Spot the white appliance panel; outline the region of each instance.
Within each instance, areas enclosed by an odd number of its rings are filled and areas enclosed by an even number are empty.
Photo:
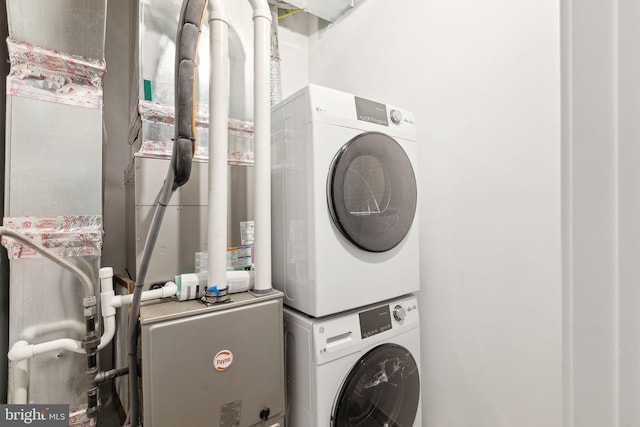
[[[419,291],[418,207],[408,233],[398,245],[384,252],[372,252],[362,249],[347,239],[335,224],[329,209],[327,188],[329,171],[336,155],[346,143],[365,132],[380,132],[393,138],[404,151],[415,173],[417,166],[417,146],[413,114],[386,105],[387,126],[359,120],[353,95],[311,85],[274,109],[272,129],[272,205],[273,273],[274,287],[284,292],[286,304],[312,316],[320,317]],[[390,119],[391,111],[399,112],[402,119],[397,125]]]
[[[331,425],[331,417],[335,410],[337,398],[349,374],[361,358],[374,349],[387,344],[403,346],[415,360],[420,376],[420,347],[419,316],[416,297],[411,296],[322,319],[315,319],[294,310],[285,308],[284,321],[285,334],[288,407],[288,425],[295,426],[323,427]],[[359,314],[370,309],[383,306],[388,306],[392,329],[362,339],[359,318]],[[413,424],[405,427],[422,427],[421,403],[418,396],[417,410]],[[405,312],[405,320],[399,321],[392,316],[396,306],[401,306]]]

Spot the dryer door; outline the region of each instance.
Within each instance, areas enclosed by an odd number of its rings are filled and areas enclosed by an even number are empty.
[[[371,350],[359,360],[351,370],[338,395],[331,418],[332,427],[412,427],[419,407],[420,387],[418,368],[415,360],[409,351],[400,345],[392,344],[383,344]]]
[[[382,252],[390,250],[399,244],[410,230],[416,210],[417,196],[416,178],[410,161],[406,153],[397,141],[385,134],[377,132],[367,132],[357,136],[345,144],[333,159],[327,182],[327,198],[330,214],[336,226],[347,239],[359,248],[372,252]]]

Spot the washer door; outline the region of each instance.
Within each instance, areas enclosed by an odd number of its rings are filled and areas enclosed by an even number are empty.
[[[330,214],[335,224],[343,235],[356,246],[369,252],[385,252],[397,246],[405,237],[409,231],[414,218],[417,200],[416,178],[410,161],[406,153],[397,141],[385,134],[377,132],[367,132],[357,136],[345,144],[336,155],[331,165],[327,182],[327,195]]]
[[[339,393],[331,419],[333,427],[412,427],[414,422],[419,404],[420,392],[420,386],[419,375],[416,361],[408,350],[400,345],[392,344],[383,344],[371,350],[358,361],[349,374]]]

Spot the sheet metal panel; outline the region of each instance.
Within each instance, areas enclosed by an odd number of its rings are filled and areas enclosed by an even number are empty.
[[[9,96],[7,100],[7,145],[5,217],[89,214],[102,215],[102,117],[101,110],[44,102],[32,99]],[[82,327],[84,323],[82,308],[83,290],[70,274],[47,259],[18,259],[10,261],[10,310],[9,345],[23,338],[24,329],[64,321],[75,321]],[[29,401],[40,403],[67,403],[73,406],[86,403],[86,356],[66,352],[37,356],[30,363]],[[67,258],[82,268],[97,282],[97,272],[100,264],[99,257],[73,257]],[[31,342],[36,343],[64,337],[82,339],[77,331],[65,330],[58,333],[37,337]],[[9,366],[9,402],[12,397],[11,380],[13,364]]]
[[[7,100],[7,186],[5,216],[94,215],[102,215],[102,110],[45,102],[33,99],[9,96]]]
[[[7,10],[9,26],[9,35],[15,39],[69,53],[103,60],[105,39],[107,0],[59,0],[53,1],[31,0],[7,0]]]
[[[147,274],[146,285],[171,280],[177,275],[195,271],[195,252],[207,252],[208,190],[208,162],[193,162],[190,180],[173,194],[165,214]],[[134,279],[139,267],[148,231],[156,206],[157,199],[169,165],[170,160],[135,156],[127,173],[126,184],[127,270]],[[242,245],[240,222],[253,219],[253,208],[250,197],[253,180],[253,168],[241,166],[229,166],[228,216],[229,220],[227,246],[230,247]]]
[[[54,99],[44,100],[11,95],[7,97],[6,136],[5,204],[4,217],[35,216],[102,215],[102,109],[61,104]],[[69,273],[46,259],[15,259],[10,262],[10,304],[9,345],[24,337],[34,344],[64,337],[81,339],[84,322],[82,307],[83,290]],[[106,0],[59,0],[52,2],[33,0],[7,0],[9,35],[14,39],[62,52],[103,60],[106,11]],[[29,401],[40,403],[66,403],[74,406],[86,404],[86,356],[65,351],[38,356],[30,361]],[[97,271],[100,263],[99,256],[66,258],[85,271],[97,284]],[[62,330],[42,335],[28,333],[33,327],[57,325],[60,321],[68,325]],[[11,378],[13,363],[8,369]],[[9,401],[12,393],[10,379]]]
[[[287,3],[304,10],[304,11],[330,22],[335,22],[338,18],[351,9],[361,0],[286,0]]]
[[[10,296],[10,345],[19,340],[25,338],[32,343],[39,343],[60,338],[83,339],[84,321],[82,310],[83,289],[75,277],[65,270],[46,259],[18,259],[11,261],[10,278],[11,285]],[[86,369],[86,355],[62,351],[40,355],[30,360],[29,394],[29,402],[40,403],[66,403],[73,406],[85,404],[88,382],[84,373]],[[67,259],[87,273],[94,283],[97,283],[97,271],[99,267],[99,257],[73,257]],[[76,327],[63,329],[34,337],[28,330],[40,326],[50,326],[62,322],[75,322]],[[9,362],[9,402],[12,402],[13,386],[12,380],[15,362]]]
[[[197,301],[179,302],[175,301],[151,305],[141,310],[144,419],[145,423],[157,427],[223,425],[243,427],[260,425],[273,426],[282,421],[285,412],[283,320],[282,294],[276,291],[272,295],[257,298],[247,293],[233,294],[231,303],[208,307]],[[232,353],[232,363],[219,367],[216,356],[223,351]],[[264,408],[270,408],[269,422],[261,423],[260,414]]]
[[[138,65],[136,86],[133,93],[137,93],[139,99],[151,101],[164,105],[174,105],[174,73],[175,39],[182,0],[141,0],[136,7],[132,7],[137,15],[138,44],[139,52],[134,53],[134,60]],[[252,8],[247,0],[226,0],[225,4],[230,23],[229,38],[230,66],[230,117],[245,121],[253,121],[253,35]],[[198,49],[198,57],[197,101],[200,110],[208,111],[209,76],[210,70],[209,52],[210,48],[208,26],[205,21],[200,38]]]

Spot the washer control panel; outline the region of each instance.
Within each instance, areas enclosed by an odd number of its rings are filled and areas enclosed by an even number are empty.
[[[404,323],[413,323],[418,321],[418,307],[417,300],[414,296],[409,298],[395,302],[390,305],[390,310],[394,323],[393,327],[395,328],[406,325]]]
[[[393,316],[396,321],[400,322],[404,321],[404,320],[406,316],[406,312],[404,308],[400,305],[399,304],[394,307],[393,312]]]
[[[384,342],[391,337],[415,328],[419,326],[418,300],[413,295],[385,302],[371,305],[364,308],[314,321],[312,325],[313,335],[314,361],[321,364],[360,349],[364,341],[372,345],[378,342]]]

